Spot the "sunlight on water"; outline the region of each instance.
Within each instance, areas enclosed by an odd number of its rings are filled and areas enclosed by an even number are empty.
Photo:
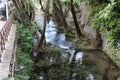
[[[83,52],[78,52],[76,55],[75,61],[76,61],[77,64],[79,60],[81,65],[82,64]]]
[[[88,74],[87,78],[85,79],[88,80],[94,80],[94,76],[92,74]]]

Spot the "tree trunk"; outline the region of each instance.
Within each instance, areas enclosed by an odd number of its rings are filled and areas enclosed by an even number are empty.
[[[53,12],[54,18],[58,26],[61,26],[62,24],[62,20],[59,14],[59,9],[58,9],[56,4],[53,0]]]
[[[63,13],[61,2],[58,0],[54,0],[53,3],[53,7],[54,17],[58,25],[61,26],[61,25],[64,26],[65,29],[68,25],[67,24],[66,18],[65,20],[65,15]]]
[[[66,18],[65,20],[65,15],[64,15],[61,3],[59,0],[56,0],[58,4],[61,17],[62,17],[62,22],[65,29],[68,25],[67,24]]]
[[[39,0],[39,2],[41,6],[42,11],[45,12],[44,8],[42,4],[41,0]]]
[[[20,0],[19,1],[15,0],[12,0],[15,6],[17,11],[18,11],[18,15],[16,16],[19,16],[20,19],[19,19],[22,24],[24,25],[28,24],[26,25],[31,25],[31,21],[30,18],[29,13],[26,13],[24,9],[25,5],[24,1]],[[30,4],[29,7],[31,6]]]
[[[46,14],[47,14],[45,9],[44,18],[44,23],[43,27],[44,27],[41,34],[42,34],[41,37],[40,42],[39,40],[38,48],[41,49],[45,38],[45,34],[46,24],[47,18]]]
[[[74,21],[75,26],[78,37],[81,36],[82,36],[82,34],[77,20],[76,14],[73,3],[73,0],[70,0],[70,2],[71,10]]]
[[[43,27],[41,38],[38,45],[38,48],[41,49],[45,38],[45,33],[46,27],[47,15],[50,15],[48,14],[49,12],[49,6],[50,0],[47,0],[47,3],[44,14],[44,26],[43,24],[44,29]]]

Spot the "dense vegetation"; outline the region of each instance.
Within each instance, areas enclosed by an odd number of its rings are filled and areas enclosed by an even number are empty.
[[[99,28],[101,32],[101,33],[105,34],[105,37],[106,35],[109,40],[109,44],[113,47],[111,48],[116,48],[117,46],[117,44],[120,40],[120,15],[119,13],[120,9],[119,4],[120,6],[120,1],[118,0],[110,0],[109,2],[107,1],[108,2],[103,2],[97,5],[96,12],[96,13],[93,20],[93,26]],[[106,33],[107,30],[107,35]]]
[[[109,55],[115,62],[116,58],[116,50],[118,47],[118,45],[120,41],[120,13],[119,15],[120,9],[120,1],[118,0],[103,0],[105,1],[98,0],[98,2],[93,0],[89,0],[89,7],[90,5],[92,9],[91,12],[91,16],[93,17],[92,22],[92,26],[95,28],[99,29],[100,33],[105,36],[107,40],[108,38],[108,45],[105,45],[111,48],[111,50],[109,54]]]
[[[34,21],[33,21],[35,13],[34,15],[34,3],[33,5],[32,0],[28,0],[22,1],[23,0],[16,1],[18,0],[12,0],[15,5],[15,8],[13,14],[14,12],[15,18],[14,23],[16,24],[17,28],[17,33],[16,31],[17,37],[17,41],[16,56],[15,71],[15,80],[20,80],[29,79],[30,72],[32,69],[33,62],[31,58],[33,47],[32,48],[33,42],[34,34],[37,30],[38,28]],[[22,66],[25,68],[19,71],[16,70],[19,70],[20,66]]]
[[[33,33],[36,32],[37,28],[36,24],[32,23],[32,26],[29,26],[33,28],[31,29],[29,29],[28,25],[27,27],[22,25],[16,20],[15,23],[17,26],[17,42],[16,57],[16,64],[15,62],[16,66],[16,67],[14,68],[19,69],[20,66],[23,66],[24,68],[24,69],[18,72],[16,72],[16,74],[15,79],[18,80],[29,79],[30,72],[32,69],[33,62],[31,58],[32,52],[33,48],[32,50],[33,38],[33,36],[34,38]]]
[[[31,70],[32,72],[32,67],[30,66],[34,66],[34,61],[32,61],[31,56],[33,52],[33,45],[32,47],[33,42],[34,34],[37,30],[38,29],[36,25],[33,20],[35,15],[35,8],[32,2],[32,0],[28,0],[22,1],[24,0],[19,0],[19,2],[16,1],[18,0],[12,0],[16,6],[15,23],[17,26],[17,50],[16,55],[17,53],[17,59],[16,68],[19,68],[19,66],[24,66],[24,68],[26,68],[19,72],[16,72],[16,77],[15,75],[16,80],[30,79],[29,78]],[[92,27],[96,28],[102,34],[107,37],[108,41],[109,39],[109,44],[112,48],[116,49],[118,44],[120,41],[120,13],[119,15],[120,9],[120,1],[118,0],[85,0],[87,4],[90,8],[91,6],[90,14],[89,16],[93,18],[92,21]],[[62,0],[53,0],[51,3],[50,0],[45,1],[47,5],[44,7],[45,6],[40,3],[45,0],[39,0],[39,2],[42,8],[42,10],[44,14],[44,21],[43,30],[38,30],[41,31],[42,37],[41,41],[39,42],[39,46],[37,47],[37,51],[38,53],[42,53],[45,49],[47,51],[48,45],[47,49],[45,45],[43,49],[43,47],[45,36],[46,20],[48,23],[50,19],[52,16],[52,18],[60,28],[60,25],[66,32],[67,33],[72,33],[67,31],[69,31],[69,28],[65,18],[67,17],[67,13],[68,15],[70,11],[72,14],[75,26],[75,30],[78,37],[83,38],[83,34],[80,27],[78,22],[77,21],[76,13],[75,9],[80,7],[80,2],[83,2],[84,0],[69,0],[71,1],[66,0],[60,1]],[[43,61],[44,59],[39,59],[37,64],[40,65],[45,65],[45,61]],[[54,72],[60,73],[64,73],[63,72],[67,73],[68,71],[69,70],[65,68],[65,70],[61,71],[58,70],[58,72],[56,71]],[[51,50],[51,54],[54,53],[59,53],[59,51],[55,49],[56,50],[49,49]],[[61,67],[66,66],[63,61],[59,67]],[[51,79],[53,78],[57,79],[57,76],[53,76],[51,73],[52,76]],[[61,78],[66,75],[64,74],[62,74]],[[68,35],[73,35],[71,34],[65,34]],[[75,33],[73,36],[73,40],[75,36],[74,37]],[[49,6],[52,4],[52,7]],[[71,75],[67,75],[65,76],[69,76]],[[48,54],[46,51],[45,53]],[[21,2],[21,4],[18,3]],[[50,56],[48,55],[47,55],[48,57]],[[45,54],[44,56],[46,57]],[[85,69],[83,72],[84,73]],[[53,74],[56,75],[55,73]],[[42,60],[43,62],[42,64]],[[69,67],[68,65],[67,67]],[[83,76],[84,78],[84,75]]]

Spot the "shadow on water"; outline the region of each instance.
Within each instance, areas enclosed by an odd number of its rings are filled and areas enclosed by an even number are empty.
[[[45,38],[46,36],[46,42],[49,43],[50,43],[50,49],[42,54],[37,54],[39,53],[34,52],[34,57],[35,55],[36,59],[35,63],[33,67],[33,72],[31,76],[31,80],[116,80],[117,76],[120,75],[119,73],[119,69],[114,64],[108,57],[104,52],[95,50],[93,51],[85,51],[77,50],[76,52],[76,47],[73,47],[74,44],[71,42],[66,40],[66,37],[64,33],[58,33],[58,31],[54,24],[52,20],[50,20],[46,27]],[[43,21],[43,17],[39,15],[36,15],[36,19],[35,17],[36,23],[40,26],[42,26]],[[36,40],[37,39],[33,40],[36,41]],[[37,45],[37,42],[36,43]],[[35,46],[35,43],[34,44]]]

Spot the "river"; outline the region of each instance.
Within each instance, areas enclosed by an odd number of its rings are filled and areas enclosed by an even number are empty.
[[[66,35],[65,37],[65,33],[59,33],[57,28],[56,27],[56,26],[52,20],[50,20],[48,24],[47,22],[45,34],[46,42],[49,43],[50,48],[51,48],[49,52],[49,50],[44,54],[39,55],[39,54],[34,52],[34,56],[37,56],[37,60],[34,67],[33,71],[33,75],[31,77],[32,80],[116,80],[117,76],[120,75],[119,70],[115,64],[112,61],[103,51],[99,50],[84,51],[80,49],[77,45],[70,41],[68,41]],[[36,15],[35,20],[38,26],[44,26],[43,25],[43,20],[44,22],[42,15],[38,15],[40,14]],[[35,38],[34,41],[37,41]],[[38,34],[40,35],[39,31]],[[43,27],[39,27],[41,28]],[[76,50],[77,49],[79,50]]]

